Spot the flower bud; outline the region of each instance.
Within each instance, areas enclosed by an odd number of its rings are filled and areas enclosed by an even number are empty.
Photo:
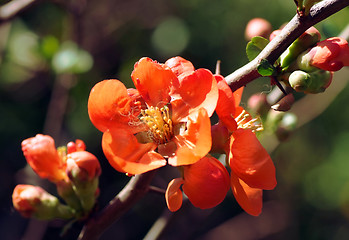
[[[307,59],[310,65],[324,70],[331,71],[336,71],[340,70],[344,66],[349,66],[349,49],[348,42],[344,39],[337,37],[333,37],[328,39],[327,39],[320,42],[314,47],[309,51],[308,51],[304,57]]]
[[[92,154],[86,151],[80,151],[78,152],[74,152],[67,155],[67,171],[69,179],[75,182],[79,182],[81,183],[91,181],[95,178],[100,176],[101,172],[101,169],[100,164],[97,158]]]
[[[314,93],[312,94],[324,92],[326,88],[328,88],[332,81],[333,73],[329,71],[319,70],[314,72],[309,73],[309,74],[311,78],[311,83],[308,87],[304,92],[307,93]]]
[[[321,36],[319,32],[316,28],[312,27],[307,30],[290,45],[286,50],[280,57],[280,63],[282,68],[284,68],[288,67],[291,63],[297,59],[298,55],[299,55],[310,47],[311,47],[318,42],[321,38]]]
[[[262,18],[256,18],[252,19],[247,23],[245,31],[245,39],[248,41],[250,41],[253,37],[258,36],[260,36],[266,38],[270,35],[272,28],[271,24],[266,20]]]
[[[25,217],[32,217],[43,220],[48,220],[57,218],[68,219],[73,217],[74,213],[72,209],[65,205],[61,204],[57,198],[50,194],[40,187],[36,186],[28,185],[17,185],[14,190],[12,197],[13,205],[16,210],[20,212],[21,215]]]
[[[248,107],[252,112],[257,114],[261,116],[264,116],[269,111],[270,107],[270,105],[267,100],[267,95],[263,93],[259,93],[251,96],[248,101]]]
[[[292,88],[296,91],[299,92],[303,92],[306,90],[307,90],[311,83],[311,78],[309,74],[303,71],[298,70],[293,72],[292,72],[290,76],[289,77],[289,83]]]
[[[286,111],[290,110],[292,106],[295,101],[294,97],[292,93],[291,93],[282,98],[282,99],[272,106],[270,107],[276,111]]]
[[[288,138],[295,129],[297,125],[297,122],[298,120],[296,115],[292,113],[285,113],[276,130],[275,133],[279,141],[284,141],[288,139]]]
[[[82,140],[78,139],[74,142],[69,142],[67,145],[67,152],[68,154],[78,151],[84,151],[86,150],[86,146],[84,142]]]
[[[92,209],[95,203],[96,196],[96,192],[98,188],[98,178],[101,173],[101,168],[98,159],[92,154],[88,152],[84,151],[77,151],[79,152],[74,152],[67,155],[67,174],[69,178],[72,183],[73,190],[80,200],[83,209],[87,212]]]
[[[280,29],[276,29],[278,30],[275,30],[270,34],[269,39],[271,41],[278,35],[280,34],[282,30]]]
[[[29,138],[22,142],[22,150],[26,159],[28,163],[32,168],[41,178],[45,178],[55,183],[59,181],[63,180],[67,178],[65,171],[65,164],[63,160],[59,155],[55,147],[54,141],[51,137],[47,135],[37,134],[35,137]]]

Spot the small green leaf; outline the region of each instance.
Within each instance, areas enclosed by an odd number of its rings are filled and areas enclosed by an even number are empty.
[[[255,37],[254,36],[248,44],[247,43],[246,49],[246,53],[249,60],[250,61],[252,61],[264,48],[269,42],[268,40],[262,37],[258,36]]]
[[[260,64],[257,68],[258,73],[263,76],[272,76],[276,71],[276,70],[272,64],[270,64],[268,60],[264,59],[263,59]]]

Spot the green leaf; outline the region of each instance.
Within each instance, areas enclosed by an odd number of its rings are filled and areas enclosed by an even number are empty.
[[[272,76],[276,71],[276,70],[272,64],[270,64],[268,60],[264,59],[263,59],[260,64],[257,68],[258,73],[263,76]]]
[[[250,61],[252,61],[264,48],[269,42],[268,40],[262,37],[258,36],[255,37],[254,36],[248,44],[247,43],[246,49],[246,53],[249,60]]]

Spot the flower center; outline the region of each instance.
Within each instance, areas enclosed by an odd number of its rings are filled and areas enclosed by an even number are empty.
[[[149,130],[148,132],[149,136],[153,141],[154,142],[158,144],[163,144],[169,142],[173,136],[173,126],[172,121],[170,118],[169,107],[165,106],[161,108],[155,107],[151,107],[147,109],[143,110],[141,110],[141,115],[140,120],[148,126]]]
[[[247,129],[251,129],[253,133],[254,132],[263,131],[264,129],[262,124],[260,118],[252,118],[250,114],[244,110],[240,113],[240,115],[235,118],[236,122],[237,122],[238,128]]]

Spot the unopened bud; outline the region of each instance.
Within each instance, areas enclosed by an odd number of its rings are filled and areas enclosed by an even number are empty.
[[[92,154],[88,152],[84,151],[78,151],[67,155],[67,174],[72,184],[72,187],[75,193],[78,197],[85,212],[91,210],[95,203],[96,193],[98,187],[99,177],[101,173],[101,168],[98,159]]]
[[[319,32],[316,28],[312,27],[307,30],[290,45],[286,50],[280,57],[280,63],[282,68],[285,68],[291,65],[292,62],[295,61],[300,54],[309,48],[313,46],[320,40],[321,36]]]
[[[264,93],[259,93],[251,96],[248,100],[248,107],[252,112],[257,114],[261,116],[264,116],[269,111],[270,107],[270,105],[267,100],[267,95]]]
[[[82,140],[78,139],[74,142],[69,142],[67,145],[67,152],[68,154],[78,151],[84,151],[86,150],[86,146],[84,142]]]
[[[64,219],[68,219],[74,217],[74,211],[67,206],[60,203],[58,199],[54,196],[50,194],[40,187],[36,186],[28,185],[17,185],[14,190],[12,197],[13,205],[17,211],[21,213],[22,216],[27,217],[31,217],[43,220],[48,220],[58,218]]]
[[[306,57],[309,62],[309,64],[320,69],[328,71],[336,71],[340,70],[344,66],[349,66],[349,47],[348,43],[345,39],[337,37],[334,37],[327,39],[320,42],[314,47],[306,53]]]
[[[303,71],[298,70],[293,72],[292,72],[290,76],[289,77],[289,83],[292,88],[296,91],[298,92],[302,92],[306,91],[309,87],[311,83],[311,78],[309,74]]]
[[[249,41],[254,37],[256,36],[260,36],[266,38],[270,35],[272,28],[271,24],[266,20],[262,18],[253,18],[255,19],[251,19],[246,26],[245,33],[245,39]]]
[[[298,120],[296,115],[292,113],[285,113],[285,116],[284,114],[281,121],[280,121],[278,126],[275,132],[276,135],[279,140],[280,141],[284,141],[288,139],[288,138],[292,133],[295,130],[297,123]]]
[[[271,41],[278,35],[280,34],[282,30],[280,29],[276,29],[278,30],[275,30],[270,34],[269,39]]]
[[[282,98],[282,99],[272,106],[271,107],[273,110],[278,111],[286,111],[290,110],[292,106],[295,101],[294,97],[292,93],[291,93]]]
[[[67,174],[70,179],[75,182],[85,182],[90,181],[97,177],[101,175],[101,169],[100,164],[97,158],[92,154],[86,151],[81,151],[77,152],[74,152],[70,154],[67,155]]]
[[[304,92],[307,93],[319,93],[324,92],[326,88],[328,88],[332,81],[333,73],[329,71],[319,70],[314,72],[309,73],[309,74],[311,78],[311,83],[308,87]]]

